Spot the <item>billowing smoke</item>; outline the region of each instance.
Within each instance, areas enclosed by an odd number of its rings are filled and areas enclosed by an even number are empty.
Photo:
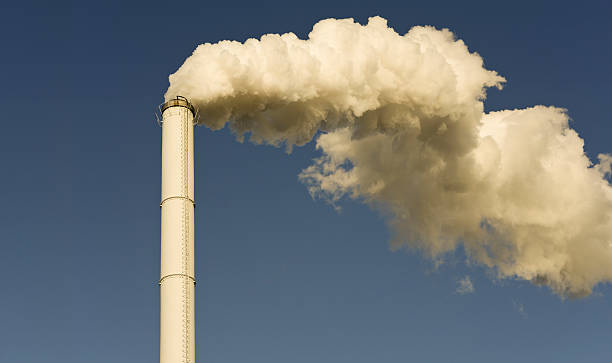
[[[592,165],[583,150],[583,140],[569,126],[565,109],[537,106],[527,109],[482,113],[486,87],[500,87],[506,79],[483,67],[482,59],[449,31],[417,26],[402,36],[387,26],[386,20],[376,16],[363,26],[350,19],[327,19],[316,24],[306,41],[291,34],[271,34],[242,43],[231,41],[200,45],[173,76],[165,99],[183,94],[199,107],[202,123],[214,130],[229,126],[242,141],[246,133],[253,142],[287,147],[306,144],[318,135],[316,145],[323,155],[298,176],[313,196],[323,198],[335,206],[344,195],[360,200],[386,215],[393,234],[392,245],[396,248],[415,247],[437,260],[461,245],[471,260],[493,269],[501,277],[523,279],[548,286],[561,295],[581,296],[589,294],[595,285],[612,281],[612,189],[605,176],[611,172],[611,155],[599,155],[599,164]]]

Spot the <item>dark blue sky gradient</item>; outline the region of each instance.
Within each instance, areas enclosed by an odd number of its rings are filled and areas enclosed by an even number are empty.
[[[65,363],[158,362],[159,307],[160,151],[161,133],[152,114],[168,85],[168,77],[200,43],[229,39],[242,40],[268,33],[294,32],[303,39],[319,19],[353,17],[363,24],[372,15],[382,15],[401,34],[415,24],[448,27],[484,58],[486,67],[502,74],[508,81],[504,91],[490,90],[486,110],[521,108],[537,104],[566,107],[591,159],[600,152],[612,152],[610,105],[612,51],[611,8],[606,2],[440,2],[269,2],[136,2],[88,4],[76,1],[72,3],[7,4],[0,13],[3,127],[0,137],[2,203],[0,269],[3,285],[0,295],[0,362]],[[196,129],[196,308],[197,362],[309,363],[474,362],[608,362],[612,354],[612,287],[599,285],[594,295],[582,300],[561,300],[546,289],[521,281],[497,281],[480,266],[466,266],[460,250],[437,269],[417,252],[390,252],[384,219],[358,202],[345,200],[340,214],[321,201],[313,201],[296,176],[318,154],[311,143],[288,154],[271,147],[237,143],[227,130],[214,133],[203,127]],[[457,280],[469,274],[476,292],[466,295],[456,294]]]

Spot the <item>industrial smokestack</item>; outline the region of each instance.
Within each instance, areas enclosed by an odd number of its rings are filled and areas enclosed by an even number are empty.
[[[178,96],[160,105],[162,133],[162,175],[161,212],[161,277],[159,281],[160,289],[160,363],[191,363],[195,362],[194,319],[194,289],[195,285],[194,270],[194,180],[193,125],[195,114],[194,108],[186,98]]]

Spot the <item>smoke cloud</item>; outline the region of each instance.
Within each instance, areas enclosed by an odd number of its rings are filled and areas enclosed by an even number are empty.
[[[373,17],[363,26],[350,19],[327,19],[315,24],[306,41],[291,34],[270,34],[243,43],[231,41],[200,45],[171,78],[165,97],[186,96],[199,107],[201,123],[216,131],[228,125],[242,142],[246,134],[252,142],[292,148],[315,139],[322,156],[298,175],[313,197],[320,197],[335,205],[346,196],[362,201],[386,216],[393,235],[391,243],[394,248],[417,248],[435,260],[461,246],[472,261],[491,268],[502,278],[517,278],[548,286],[562,296],[588,296],[595,285],[612,281],[612,189],[605,176],[611,173],[612,155],[599,155],[599,163],[593,165],[583,151],[583,140],[569,126],[567,113],[561,108],[538,106],[526,109],[483,113],[486,88],[501,86],[505,79],[493,71],[484,68],[481,56],[472,52],[448,30],[414,26],[408,33],[399,36],[381,17]]]
[[[457,281],[458,287],[457,285],[456,292],[457,294],[464,295],[474,293],[475,289],[473,284],[469,276],[466,275],[465,277]]]

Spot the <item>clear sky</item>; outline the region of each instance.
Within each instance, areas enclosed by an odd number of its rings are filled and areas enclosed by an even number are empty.
[[[612,33],[609,23],[612,7],[605,2],[456,2],[275,2],[144,2],[84,4],[74,3],[7,4],[0,13],[3,127],[0,136],[2,204],[0,211],[0,273],[4,285],[0,297],[0,362],[154,362],[158,360],[159,312],[160,165],[161,133],[153,113],[168,85],[168,77],[200,43],[229,39],[241,41],[267,33],[293,32],[303,39],[319,19],[352,17],[363,23],[372,15],[381,15],[401,34],[415,24],[449,28],[508,81],[503,91],[490,90],[485,110],[522,108],[542,103],[567,108],[574,127],[584,139],[588,157],[612,150],[609,86],[612,82]],[[385,221],[361,203],[345,199],[341,214],[320,200],[313,200],[296,176],[319,154],[311,143],[288,154],[272,147],[236,143],[228,131],[213,132],[203,127],[196,128],[196,356],[198,362],[348,362],[608,362],[612,356],[612,286],[599,286],[589,298],[564,301],[547,289],[523,281],[497,280],[481,266],[467,266],[460,250],[437,267],[416,252],[390,252]],[[474,289],[466,288],[466,275]]]

